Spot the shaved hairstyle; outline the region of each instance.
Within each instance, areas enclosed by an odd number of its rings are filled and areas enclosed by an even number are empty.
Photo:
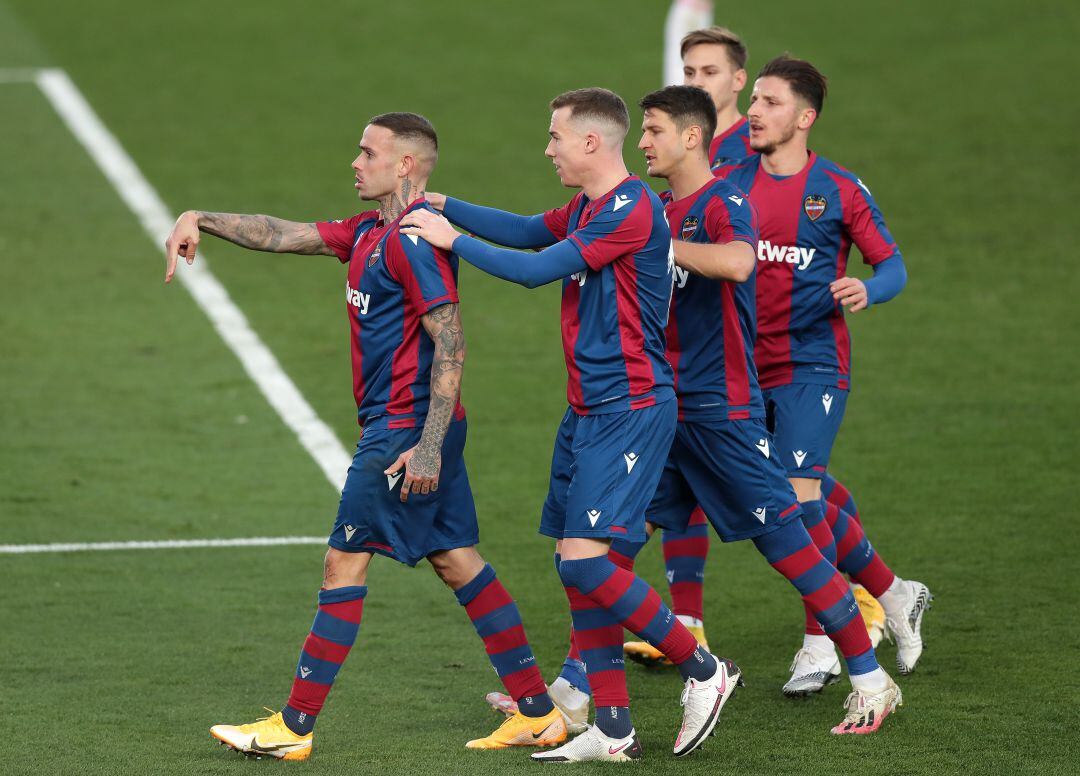
[[[598,87],[591,87],[566,92],[552,99],[549,106],[553,111],[569,106],[571,119],[597,124],[608,131],[609,136],[620,144],[629,130],[629,114],[625,103],[620,96],[609,90]]]
[[[435,129],[429,120],[418,114],[407,112],[390,112],[375,116],[369,120],[368,124],[383,127],[391,131],[395,137],[405,141],[416,148],[420,152],[418,156],[421,161],[433,168],[438,158],[438,139]]]

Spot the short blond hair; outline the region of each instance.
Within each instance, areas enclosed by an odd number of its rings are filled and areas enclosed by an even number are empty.
[[[695,46],[704,44],[719,45],[724,47],[732,64],[738,69],[745,69],[748,58],[748,51],[746,46],[738,35],[729,29],[718,25],[693,31],[684,36],[681,42],[680,55],[684,59],[688,50]]]

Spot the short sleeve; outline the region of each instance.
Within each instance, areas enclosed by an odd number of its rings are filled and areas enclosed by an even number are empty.
[[[732,188],[723,192],[721,196],[714,197],[707,207],[705,214],[706,228],[710,241],[717,245],[735,241],[745,241],[756,248],[758,237],[756,213],[749,199],[741,192]]]
[[[565,240],[569,227],[570,217],[579,205],[583,194],[578,193],[567,204],[561,207],[547,211],[543,214],[544,224],[552,234],[556,241]]]
[[[635,253],[648,243],[653,227],[653,203],[643,189],[628,189],[626,193],[615,192],[611,199],[607,200],[585,225],[571,234],[568,238],[579,250],[586,263],[595,271],[623,256]]]
[[[435,248],[423,239],[412,235],[404,235],[396,231],[387,241],[387,265],[391,273],[402,286],[411,306],[421,316],[437,307],[459,301],[455,276],[448,252]]]
[[[896,243],[886,226],[882,215],[869,191],[861,181],[846,180],[847,186],[850,191],[844,210],[844,226],[853,243],[857,246],[864,258],[866,264],[873,266],[899,253]]]
[[[352,216],[347,219],[316,222],[316,226],[324,243],[332,250],[342,263],[348,263],[350,259],[352,248],[361,234],[377,222],[378,211],[369,211]]]

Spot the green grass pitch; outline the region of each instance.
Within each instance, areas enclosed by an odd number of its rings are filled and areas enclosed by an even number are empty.
[[[855,387],[833,466],[854,492],[875,545],[898,573],[926,581],[938,597],[925,625],[929,646],[916,674],[902,681],[906,706],[873,738],[828,736],[841,714],[842,686],[793,704],[778,692],[800,636],[800,602],[747,544],[713,545],[707,574],[706,619],[714,647],[742,665],[749,683],[725,711],[716,737],[687,761],[671,758],[680,687],[674,675],[627,669],[650,774],[1058,774],[1078,772],[1077,507],[1072,488],[1078,456],[1076,132],[1080,117],[1072,79],[1080,11],[1064,2],[783,3],[721,5],[717,17],[749,40],[752,71],[783,49],[814,60],[831,79],[829,99],[813,138],[816,150],[857,171],[873,190],[907,259],[910,285],[894,303],[853,317]],[[383,110],[419,110],[439,128],[444,153],[431,188],[531,213],[567,200],[544,157],[549,97],[569,87],[607,85],[631,101],[659,84],[663,2],[209,2],[161,3],[0,0],[0,68],[63,66],[174,211],[191,208],[271,213],[304,221],[357,213],[348,165],[366,118]],[[181,287],[162,286],[163,257],[41,95],[27,83],[0,86],[0,543],[326,534],[336,511],[336,495]],[[6,740],[0,774],[268,773],[287,764],[247,761],[212,744],[210,724],[246,721],[283,702],[320,582],[321,547],[296,547],[0,556],[0,716]],[[498,774],[532,767],[525,752],[468,752],[461,745],[498,724],[481,697],[497,683],[465,615],[431,572],[375,562],[361,635],[323,714],[312,759],[289,769],[316,774]],[[469,352],[463,397],[471,418],[468,459],[481,517],[482,550],[517,599],[540,663],[548,676],[563,657],[568,618],[547,542],[535,533],[554,430],[565,404],[556,288],[527,292],[462,267],[461,288]],[[350,450],[356,436],[341,298],[342,269],[331,259],[253,255],[208,238],[203,244],[215,273],[316,409]],[[645,550],[642,573],[661,583],[660,552]],[[626,156],[636,172],[644,168],[631,142]]]

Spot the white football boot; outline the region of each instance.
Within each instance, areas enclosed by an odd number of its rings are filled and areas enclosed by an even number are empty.
[[[848,695],[844,705],[846,710],[845,718],[840,724],[832,728],[831,732],[838,735],[853,734],[869,734],[877,731],[887,716],[904,704],[901,690],[891,678],[886,676],[888,680],[885,688],[873,694],[855,689]]]
[[[530,759],[540,762],[555,762],[559,763],[597,761],[624,762],[642,759],[642,749],[634,730],[627,738],[619,739],[609,738],[594,725],[589,727],[583,733],[564,745],[549,751],[539,751],[532,754]]]
[[[931,608],[933,597],[925,584],[914,581],[901,581],[899,590],[889,590],[878,599],[885,610],[887,631],[897,646],[897,667],[900,675],[907,675],[913,672],[924,648],[921,627],[924,613]]]
[[[562,713],[568,733],[573,734],[583,733],[588,727],[588,717],[591,700],[591,696],[583,692],[560,675],[548,688],[548,693],[557,709]],[[502,692],[490,692],[485,697],[485,701],[495,710],[511,717],[518,712],[518,704],[508,695]]]
[[[673,751],[676,756],[685,756],[698,748],[713,731],[723,707],[734,693],[736,687],[743,684],[740,670],[737,665],[726,659],[714,656],[717,663],[716,672],[708,680],[700,681],[691,678],[686,681],[681,700],[684,710],[683,721],[677,736]]]
[[[549,697],[563,715],[569,733],[574,734],[582,733],[587,730],[591,696],[580,690],[563,677],[559,676],[548,688]]]
[[[830,641],[828,651],[821,651],[804,646],[797,651],[790,667],[793,676],[783,685],[782,692],[786,697],[803,697],[819,692],[825,687],[838,681],[841,675],[841,667],[835,649]]]

